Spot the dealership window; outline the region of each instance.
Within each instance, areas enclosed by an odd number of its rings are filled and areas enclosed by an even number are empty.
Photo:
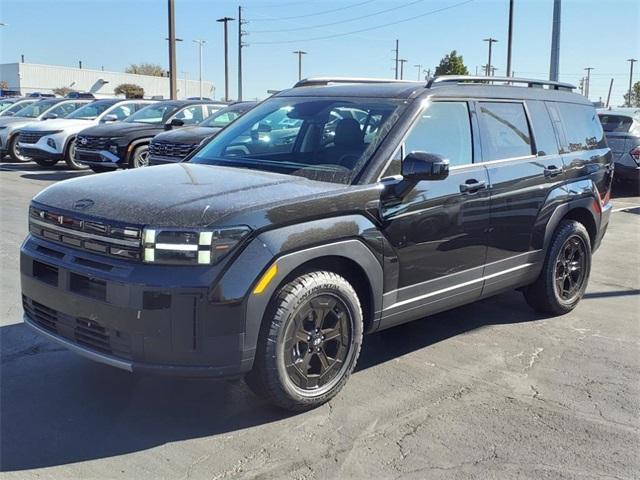
[[[483,152],[485,160],[497,160],[521,157],[532,155],[532,146],[531,135],[523,103],[491,102],[479,102],[479,116],[481,124],[481,135]]]

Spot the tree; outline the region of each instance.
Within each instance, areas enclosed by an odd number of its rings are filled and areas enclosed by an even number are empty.
[[[155,76],[165,76],[165,72],[163,68],[159,65],[147,63],[141,63],[139,64],[131,64],[126,68],[125,73],[126,73]]]
[[[462,56],[457,54],[456,50],[454,50],[449,54],[445,55],[440,62],[440,63],[435,69],[435,76],[444,75],[468,75],[469,73],[467,67],[464,65]]]
[[[625,106],[628,106],[630,103],[632,107],[640,107],[640,81],[639,81],[632,85],[631,98],[631,103],[629,100],[629,93],[624,94]]]
[[[126,99],[139,98],[144,98],[144,90],[141,86],[133,84],[125,84],[127,83],[118,85],[114,90],[115,95],[125,95]]]
[[[7,82],[3,80],[0,80],[0,89],[9,89],[9,86]]]
[[[73,91],[71,88],[64,86],[63,87],[59,87],[52,90],[54,94],[60,96],[64,97],[69,93]]]

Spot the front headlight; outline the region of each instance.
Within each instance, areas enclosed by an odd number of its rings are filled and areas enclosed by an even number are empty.
[[[143,260],[148,263],[183,265],[205,265],[214,264],[225,256],[250,232],[250,228],[246,226],[204,230],[191,230],[156,227],[146,227],[143,232]]]

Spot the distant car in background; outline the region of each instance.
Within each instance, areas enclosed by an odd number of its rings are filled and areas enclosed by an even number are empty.
[[[79,108],[89,102],[89,100],[75,100],[59,98],[52,98],[40,99],[34,98],[34,102],[17,111],[14,115],[0,118],[0,158],[8,153],[14,161],[24,162],[31,160],[20,152],[20,148],[18,144],[18,135],[21,128],[35,121],[51,120],[66,116]],[[46,129],[51,129],[51,124],[48,122]]]
[[[599,110],[598,114],[603,127],[608,144],[612,151],[615,165],[614,179],[623,182],[633,182],[636,188],[640,188],[640,109],[630,108]]]
[[[154,136],[164,131],[189,125],[195,125],[226,105],[203,100],[171,100],[157,102],[142,109],[124,121],[111,125],[101,125],[86,129],[79,133],[76,143],[75,158],[76,162],[87,165],[96,172],[101,172],[123,168],[136,168],[148,165],[148,155],[149,143]]]
[[[8,117],[14,115],[18,111],[23,108],[38,100],[37,99],[21,97],[9,97],[5,98],[0,98],[0,117]]]
[[[254,107],[259,102],[239,102],[219,110],[196,126],[160,133],[153,138],[149,146],[149,165],[155,165],[179,162],[185,158],[205,140],[213,136],[227,125]]]
[[[149,105],[152,101],[142,100],[106,99],[108,100],[76,100],[83,102],[83,106],[64,118],[49,121],[45,124],[33,124],[25,126],[19,137],[19,147],[25,155],[32,157],[34,161],[43,167],[51,167],[59,161],[64,159],[70,169],[78,169],[85,168],[74,160],[76,134],[90,126],[123,120],[137,111]]]

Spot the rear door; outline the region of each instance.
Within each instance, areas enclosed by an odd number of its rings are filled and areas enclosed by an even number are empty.
[[[476,101],[475,108],[479,120],[483,160],[487,168],[491,186],[491,212],[489,242],[487,254],[487,263],[484,273],[486,279],[483,294],[489,294],[523,281],[536,274],[535,263],[541,253],[532,247],[532,234],[541,209],[550,191],[564,180],[563,164],[549,114],[543,102],[535,101]]]

